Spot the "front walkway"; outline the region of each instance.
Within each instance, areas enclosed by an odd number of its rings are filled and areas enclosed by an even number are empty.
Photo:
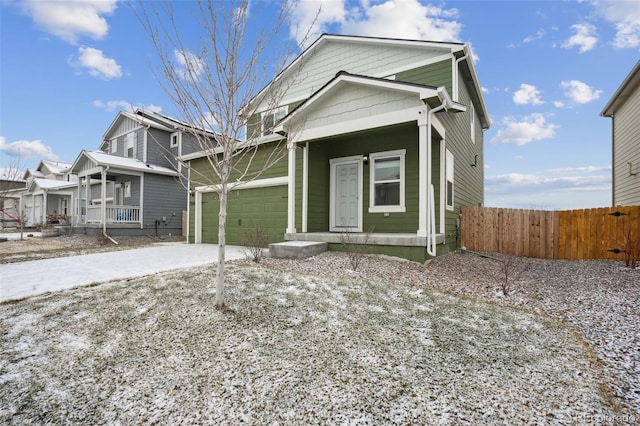
[[[217,244],[160,243],[149,247],[134,249],[31,261],[0,265],[0,302],[10,300],[19,299],[38,294],[66,289],[89,284],[142,276],[174,269],[193,267],[209,264],[217,261],[218,251]],[[242,248],[234,246],[226,246],[226,260],[245,258]]]

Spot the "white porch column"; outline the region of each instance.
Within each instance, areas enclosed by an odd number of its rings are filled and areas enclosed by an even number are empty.
[[[291,144],[288,149],[288,222],[286,232],[289,233],[296,233],[295,224],[295,175],[296,167],[295,169],[296,157],[296,148],[295,144]]]
[[[42,203],[42,210],[41,214],[42,216],[41,218],[42,222],[40,223],[46,224],[47,213],[48,207],[48,194],[46,189],[44,189],[42,195],[43,200]]]
[[[81,192],[82,186],[82,179],[79,175],[78,177],[77,194],[77,199],[76,201],[77,205],[73,205],[76,210],[75,211],[75,216],[74,221],[73,221],[75,225],[79,225],[80,224],[81,216],[81,202],[82,196]]]
[[[431,144],[428,130],[429,126],[428,119],[428,114],[425,108],[420,119],[418,120],[419,134],[419,179],[419,183],[418,187],[419,193],[418,205],[419,209],[419,220],[417,234],[418,237],[427,237],[427,214],[428,192],[428,186],[431,167]]]
[[[103,226],[103,230],[106,231],[106,182],[107,184],[106,177],[106,169],[103,167],[101,171],[101,218]]]
[[[85,191],[85,219],[84,223],[86,224],[88,221],[88,210],[90,203],[91,197],[90,199],[91,191],[90,187],[91,185],[91,177],[87,175],[85,179],[85,186],[86,184]]]

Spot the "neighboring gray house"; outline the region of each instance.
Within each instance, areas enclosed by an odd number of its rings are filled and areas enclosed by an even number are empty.
[[[25,191],[21,195],[21,208],[26,226],[37,226],[49,223],[73,223],[73,208],[77,194],[77,179],[70,171],[71,164],[53,161],[42,160],[36,169],[28,169],[24,176],[26,183]]]
[[[613,206],[640,205],[640,62],[639,60],[599,115],[612,118],[612,202]]]
[[[186,169],[176,160],[177,156],[193,152],[197,144],[189,134],[187,124],[158,113],[139,110],[133,112],[124,111],[120,112],[105,133],[99,151],[82,151],[69,170],[78,176],[76,184],[78,213],[73,222],[75,226],[84,226],[87,233],[106,232],[110,235],[180,235],[182,231],[182,214],[187,208]],[[213,133],[203,132],[213,137]]]

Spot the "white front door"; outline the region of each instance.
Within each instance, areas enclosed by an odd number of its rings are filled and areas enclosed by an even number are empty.
[[[362,205],[361,198],[362,179],[361,156],[355,159],[351,158],[331,160],[331,195],[330,210],[331,208],[330,227],[330,231],[342,231],[361,232]]]

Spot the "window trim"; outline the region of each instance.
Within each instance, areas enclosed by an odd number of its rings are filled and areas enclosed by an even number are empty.
[[[406,212],[405,195],[405,185],[406,181],[405,170],[405,163],[406,149],[396,150],[373,153],[369,154],[369,204],[368,213],[381,213]],[[377,183],[375,180],[375,161],[384,159],[394,158],[398,156],[400,163],[400,176],[399,181],[400,185],[399,194],[400,196],[399,205],[375,205],[375,184]]]
[[[475,144],[476,140],[475,121],[475,110],[472,103],[471,102],[469,106],[470,118],[470,133],[471,141]]]
[[[172,148],[179,147],[182,138],[182,134],[179,130],[170,134],[170,148]],[[175,138],[175,143],[174,141]]]
[[[128,158],[134,158],[136,157],[137,149],[137,133],[135,132],[131,132],[126,135],[125,142],[125,156]],[[131,150],[131,156],[129,156],[129,150]]]
[[[454,174],[455,168],[454,167],[455,161],[453,153],[447,149],[445,151],[445,206],[447,210],[452,211],[454,210],[455,200],[455,184],[454,180],[455,172]],[[449,186],[449,182],[451,182],[451,197],[449,197]],[[451,199],[451,204],[449,204],[449,198]]]
[[[260,136],[267,136],[274,133],[273,131],[266,133],[268,129],[265,129],[265,121],[267,116],[274,115],[274,121],[273,126],[284,117],[288,114],[288,107],[286,104],[285,106],[274,108],[260,113]],[[282,116],[276,120],[276,116],[279,114],[282,114]]]

